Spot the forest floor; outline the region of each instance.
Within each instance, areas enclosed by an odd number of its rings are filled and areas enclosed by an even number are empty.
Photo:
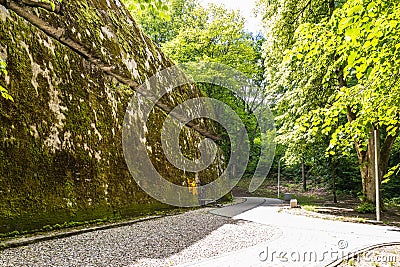
[[[285,211],[294,214],[320,218],[327,219],[363,223],[376,223],[376,213],[361,213],[357,211],[357,208],[362,202],[355,196],[348,194],[338,193],[337,198],[337,203],[334,203],[332,192],[323,187],[309,184],[306,192],[303,191],[301,183],[296,183],[293,181],[281,181],[280,194],[282,200],[284,193],[290,193],[292,199],[297,199],[301,209],[285,209]],[[249,181],[242,179],[232,192],[235,197],[256,197],[277,198],[277,181],[270,180],[266,180],[261,187],[251,194],[247,190]],[[382,224],[400,227],[400,205],[391,204],[385,203],[384,209],[381,215]]]

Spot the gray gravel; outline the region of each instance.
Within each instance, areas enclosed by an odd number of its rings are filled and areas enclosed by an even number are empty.
[[[0,252],[0,266],[35,266],[42,267],[49,266],[53,267],[60,266],[110,266],[114,267],[123,266],[170,266],[192,261],[201,258],[205,258],[251,246],[269,240],[277,233],[275,228],[251,222],[238,221],[218,216],[208,213],[209,208],[191,211],[184,214],[142,222],[133,225],[84,234],[61,239],[42,242],[23,247],[8,249]]]

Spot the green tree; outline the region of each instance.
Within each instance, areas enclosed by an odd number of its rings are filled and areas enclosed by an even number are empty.
[[[138,15],[133,14],[145,33],[160,45],[166,54],[177,63],[196,62],[209,62],[225,64],[245,74],[253,85],[263,86],[263,65],[261,48],[264,40],[262,36],[253,36],[245,30],[244,25],[245,20],[238,11],[231,11],[222,6],[214,5],[203,7],[195,0],[186,1],[180,0],[171,0],[168,4],[169,19],[162,18],[150,10],[145,14]],[[198,84],[199,88],[208,96],[219,100],[229,105],[241,118],[245,123],[250,137],[251,157],[250,169],[256,168],[260,145],[258,141],[257,121],[253,114],[260,105],[258,100],[265,98],[264,92],[253,88],[243,88],[243,99],[221,86],[206,84]],[[229,159],[230,143],[228,136],[223,134],[223,129],[221,129],[222,141],[222,148],[225,152],[227,161]],[[233,77],[225,77],[229,80]]]
[[[168,5],[167,1],[163,0],[124,0],[122,1],[125,5],[131,12],[137,16],[142,16],[143,14],[147,14],[151,12],[153,14],[158,17],[166,19],[169,19],[168,12]]]
[[[160,46],[164,43],[171,40],[177,36],[180,29],[188,24],[190,25],[194,23],[196,14],[193,13],[194,9],[200,5],[196,0],[171,0],[162,2],[162,10],[155,8],[149,8],[145,5],[142,10],[138,8],[137,0],[124,0],[125,3],[135,19],[146,34]]]
[[[333,155],[339,152],[349,156],[355,146],[359,163],[365,200],[371,202],[375,201],[375,193],[374,146],[373,133],[376,129],[379,137],[377,144],[379,148],[378,162],[380,169],[378,174],[381,180],[387,171],[390,153],[394,142],[399,132],[399,71],[398,67],[400,58],[399,54],[400,6],[396,1],[381,0],[370,2],[359,0],[349,0],[345,3],[326,1],[329,13],[315,21],[302,21],[293,33],[292,44],[286,48],[286,53],[276,68],[275,77],[280,76],[275,83],[275,88],[279,88],[283,93],[279,100],[282,113],[282,140],[287,136],[298,137],[308,135],[309,141],[322,134],[330,136],[328,154]]]
[[[290,73],[287,69],[282,67],[282,62],[284,58],[284,51],[292,49],[296,41],[295,36],[296,29],[303,23],[315,23],[320,21],[329,17],[332,12],[331,7],[333,1],[321,0],[314,1],[302,0],[258,0],[258,12],[262,17],[265,30],[264,34],[266,40],[263,44],[263,53],[265,68],[265,77],[268,83],[267,92],[270,97],[270,102],[276,116],[276,120],[278,132],[277,142],[283,146],[285,151],[283,159],[290,169],[304,163],[308,169],[316,169],[315,163],[315,159],[325,159],[322,161],[318,161],[318,165],[329,166],[329,159],[324,157],[324,150],[329,142],[325,136],[314,136],[310,134],[299,119],[300,114],[307,113],[313,110],[316,106],[312,103],[305,105],[297,96],[291,95],[291,91],[295,87],[296,77],[295,73],[290,77],[286,76]],[[283,76],[288,77],[286,83],[282,83]],[[293,80],[289,81],[293,76]],[[293,105],[295,101],[297,104]]]
[[[176,62],[208,62],[221,63],[233,68],[243,73],[249,78],[249,82],[254,85],[263,86],[263,66],[261,49],[261,45],[264,40],[262,36],[253,36],[245,30],[244,25],[245,21],[239,12],[225,9],[225,7],[216,5],[210,5],[206,8],[198,6],[194,9],[192,14],[193,20],[180,28],[178,35],[173,39],[162,45],[162,49]],[[260,149],[261,149],[259,140],[260,134],[257,130],[258,127],[256,118],[253,115],[256,109],[260,107],[260,99],[264,99],[263,91],[257,90],[257,87],[251,88],[243,88],[241,97],[220,86],[205,84],[199,84],[200,89],[210,97],[217,99],[227,104],[235,110],[246,126],[250,142],[250,161],[248,169],[248,173],[252,173],[256,168]],[[228,136],[222,134],[223,140],[222,148],[229,159],[230,143]],[[233,77],[225,77],[229,79]]]
[[[208,8],[199,7],[194,10],[195,20],[180,30],[176,38],[166,43],[162,46],[164,51],[173,59],[180,62],[197,61],[201,60],[205,61],[220,62],[225,64],[251,76],[258,71],[257,66],[253,66],[256,59],[257,53],[254,47],[254,41],[251,35],[244,30],[244,19],[238,12],[225,9],[223,6],[209,5]]]

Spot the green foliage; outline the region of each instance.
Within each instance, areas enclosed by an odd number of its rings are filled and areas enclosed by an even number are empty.
[[[393,197],[391,198],[385,199],[385,204],[389,206],[395,206],[400,207],[400,197]]]
[[[244,20],[238,12],[228,10],[222,6],[210,5],[206,8],[199,6],[192,10],[194,19],[191,22],[180,28],[178,35],[173,39],[162,45],[162,49],[174,60],[178,62],[215,62],[227,65],[243,73],[248,77],[250,82],[258,85],[262,85],[262,74],[261,45],[263,38],[259,36],[255,37],[245,31],[244,26]],[[256,141],[260,134],[257,130],[257,123],[253,113],[257,107],[256,99],[265,98],[264,93],[256,90],[248,90],[245,95],[245,99],[239,97],[228,90],[218,86],[213,85],[199,84],[199,88],[209,97],[222,101],[231,107],[244,123],[248,132],[250,143],[250,162],[247,171],[248,174],[252,173],[256,168],[261,147]],[[221,145],[227,160],[229,160],[230,140],[221,128],[221,133],[223,140]],[[232,77],[226,77],[226,79],[232,79]]]
[[[389,166],[394,166],[390,168],[389,169],[386,175],[384,176],[381,188],[382,188],[383,192],[383,198],[387,199],[389,200],[393,198],[400,197],[400,140],[396,138],[396,142],[394,143],[389,164]]]
[[[400,12],[400,2],[383,0],[370,2],[359,0],[337,1],[321,1],[282,0],[268,1],[260,0],[264,17],[264,23],[268,31],[264,51],[266,62],[266,77],[270,83],[269,91],[275,98],[277,118],[280,129],[278,141],[287,146],[286,157],[289,162],[297,163],[300,158],[315,154],[315,148],[323,148],[327,152],[318,155],[338,160],[342,157],[355,156],[354,145],[361,164],[368,164],[372,162],[366,154],[373,129],[379,129],[381,142],[381,169],[384,173],[393,141],[397,137],[399,130],[400,99],[399,94],[399,70],[400,58],[399,54]],[[367,165],[359,165],[361,169]]]
[[[111,222],[114,220],[109,218],[104,218],[102,219],[98,219],[87,221],[77,222],[79,221],[73,221],[65,222],[61,224],[47,225],[43,226],[41,230],[44,231],[50,231],[57,230],[74,227],[85,226],[93,225],[98,224],[109,222]]]
[[[355,264],[354,259],[350,259],[349,258],[348,263],[350,266],[355,266]]]
[[[41,2],[46,3],[50,5],[53,11],[55,10],[55,3],[53,1],[49,0],[41,0]],[[61,3],[61,0],[58,1]]]
[[[245,31],[244,26],[244,19],[238,12],[228,10],[222,6],[210,5],[206,8],[203,7],[195,0],[186,1],[182,0],[172,0],[168,2],[168,13],[169,19],[161,17],[151,10],[146,10],[141,14],[132,13],[136,20],[143,29],[155,42],[161,46],[163,50],[169,57],[178,62],[202,61],[223,63],[246,74],[250,77],[258,80],[262,80],[263,70],[262,66],[261,47],[264,40],[261,36],[253,36]]]
[[[347,148],[352,147],[354,139],[358,142],[362,150],[366,149],[372,126],[387,130],[388,135],[396,136],[398,129],[399,99],[398,94],[399,84],[396,78],[399,74],[398,66],[400,58],[396,52],[398,48],[400,26],[398,21],[399,13],[398,5],[391,1],[376,1],[370,4],[355,0],[345,2],[342,8],[336,9],[331,18],[323,21],[319,24],[304,24],[299,27],[296,36],[296,43],[292,49],[286,53],[286,67],[293,66],[298,71],[302,71],[302,78],[295,80],[302,93],[314,92],[312,86],[318,84],[321,91],[329,93],[324,101],[315,112],[318,116],[303,115],[304,120],[313,123],[313,133],[320,131],[329,134],[341,115],[346,115],[349,109],[356,115],[355,119],[342,123],[331,133],[330,153],[333,153],[331,148],[341,148],[343,152],[348,154]],[[342,85],[338,79],[344,79]]]
[[[311,95],[303,94],[299,95],[295,90],[299,90],[297,84],[297,79],[303,74],[295,71],[292,66],[283,64],[284,60],[284,51],[291,50],[294,46],[296,41],[295,36],[296,29],[302,24],[320,21],[328,16],[330,12],[329,1],[275,0],[271,1],[261,0],[258,3],[258,11],[263,18],[263,22],[265,27],[266,40],[263,45],[263,55],[265,59],[265,77],[268,83],[267,92],[271,96],[277,123],[278,133],[277,142],[285,146],[284,161],[288,164],[292,165],[299,164],[303,158],[307,162],[313,161],[313,158],[324,158],[324,151],[329,141],[324,134],[313,134],[318,122],[317,116],[320,114],[314,110],[318,102],[313,102],[307,103],[307,100],[317,99],[319,100],[324,98],[324,91],[319,91],[316,85],[315,92]],[[307,121],[306,116],[307,114],[312,121]]]
[[[10,233],[9,236],[16,236],[20,235],[20,232],[18,231],[14,231]]]
[[[371,213],[375,213],[376,208],[374,203],[365,202],[357,206],[356,211],[363,214]]]
[[[198,2],[194,0],[187,1],[185,0],[171,0],[167,2],[168,8],[163,14],[153,9],[146,9],[141,12],[135,12],[135,9],[130,8],[131,13],[140,26],[149,37],[160,46],[164,43],[170,41],[178,35],[180,29],[186,25],[190,25],[196,21],[196,14],[194,13],[194,9],[199,6]]]
[[[263,69],[261,47],[264,40],[260,35],[255,37],[244,30],[244,19],[239,12],[229,10],[222,6],[210,5],[206,8],[202,6],[195,0],[186,1],[180,0],[170,0],[168,12],[170,16],[169,21],[148,10],[144,13],[139,15],[132,13],[145,32],[157,43],[161,46],[163,51],[176,62],[184,63],[189,62],[209,62],[225,64],[243,73],[248,77],[250,82],[262,86],[263,82]],[[259,137],[260,133],[256,131],[257,125],[256,118],[252,115],[257,107],[256,100],[265,98],[265,93],[258,90],[248,90],[244,100],[223,87],[206,84],[198,84],[199,88],[209,97],[220,100],[228,105],[239,115],[246,127],[250,138],[251,156],[248,173],[256,168],[261,146],[254,141]],[[230,145],[230,139],[221,127],[219,134],[222,136],[221,146],[225,154],[225,158],[229,161]],[[233,77],[224,77],[229,80]]]
[[[178,62],[195,62],[199,61],[223,63],[247,75],[252,78],[256,75],[261,75],[261,52],[258,47],[260,42],[262,42],[262,38],[252,36],[244,30],[244,19],[238,12],[225,9],[223,6],[210,5],[206,8],[198,6],[194,9],[192,15],[195,19],[187,22],[185,26],[181,27],[177,36],[173,39],[162,45],[163,51],[167,53],[172,59]]]
[[[168,2],[164,0],[123,0],[124,5],[125,4],[129,11],[131,11],[134,16],[138,16],[140,17],[146,14],[150,13],[162,19],[169,20],[170,20],[170,16],[168,12],[169,9]]]
[[[383,182],[381,188],[383,192],[383,198],[390,199],[397,197],[400,197],[400,180],[398,174],[390,179]]]
[[[0,86],[0,93],[2,97],[11,101],[15,101],[13,99],[6,89],[1,84]],[[7,68],[6,62],[0,59],[0,74],[7,75],[7,71],[6,66]]]

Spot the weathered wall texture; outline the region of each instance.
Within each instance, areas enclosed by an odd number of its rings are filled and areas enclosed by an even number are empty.
[[[8,76],[0,76],[0,81],[13,97],[15,103],[0,98],[0,232],[39,228],[43,225],[116,216],[126,216],[163,207],[140,189],[128,171],[123,156],[121,140],[122,126],[126,106],[133,88],[158,71],[172,64],[148,38],[141,33],[119,0],[62,0],[63,15],[39,8],[29,7],[17,2],[0,0],[0,57],[7,62]],[[149,139],[156,139],[148,146],[153,146],[152,162],[172,181],[180,185],[185,179],[185,174],[167,163],[157,140],[165,113],[157,108],[149,127]],[[168,104],[175,105],[186,99],[201,96],[196,87],[188,86],[175,91]],[[195,145],[202,137],[191,129],[189,152],[196,155]],[[202,179],[209,180],[218,175],[220,168],[217,164],[204,173]]]

